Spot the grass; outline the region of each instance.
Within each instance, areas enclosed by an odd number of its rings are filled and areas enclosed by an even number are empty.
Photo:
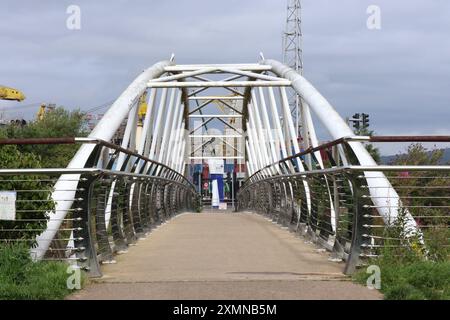
[[[401,243],[404,246],[395,246],[396,242],[385,241],[385,246],[380,252],[380,258],[369,261],[369,265],[372,264],[380,267],[381,275],[381,287],[380,291],[384,294],[384,298],[388,300],[450,300],[450,266],[448,242],[448,228],[432,230],[423,234],[427,240],[427,254],[425,254],[421,245],[417,245],[418,242],[411,237],[408,241],[398,230],[403,228],[393,228],[387,228],[385,236],[404,239]],[[354,280],[362,284],[366,284],[366,280],[372,274],[367,274],[365,267],[354,274]]]
[[[372,263],[379,266],[381,271],[381,287],[380,291],[384,294],[384,298],[388,300],[450,300],[450,261],[444,261],[436,262],[423,260],[404,262],[388,260],[381,258]],[[365,267],[354,275],[354,280],[362,284],[366,284],[366,280],[371,275],[366,273]]]
[[[74,291],[67,288],[67,280],[71,274],[67,273],[68,264],[61,262],[33,262],[29,255],[29,248],[19,245],[4,245],[0,247],[0,300],[49,300],[62,299]],[[84,277],[82,273],[81,282],[83,286]]]

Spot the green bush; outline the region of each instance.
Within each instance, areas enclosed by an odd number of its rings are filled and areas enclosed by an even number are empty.
[[[450,300],[450,260],[448,260],[448,249],[446,245],[448,241],[447,234],[448,229],[439,229],[439,231],[445,231],[444,236],[435,232],[436,236],[433,238],[428,237],[429,233],[424,233],[427,239],[425,247],[421,245],[418,236],[408,237],[403,233],[404,225],[403,214],[394,225],[385,229],[383,236],[387,238],[384,242],[384,247],[380,250],[380,258],[369,261],[369,264],[380,266],[381,276],[381,287],[380,291],[384,294],[385,299],[392,300]],[[367,279],[370,275],[366,273],[365,267],[354,275],[354,279],[358,282],[365,284]],[[388,239],[401,239],[400,242]]]
[[[41,180],[49,179],[47,176],[21,175],[0,176],[0,191],[10,191],[21,190],[17,192],[16,213],[16,221],[0,221],[0,239],[2,239],[2,243],[26,240],[26,243],[31,246],[35,244],[35,237],[41,233],[46,228],[48,217],[45,212],[54,210],[55,206],[55,202],[50,197],[52,187],[49,183]],[[20,152],[16,146],[12,145],[0,146],[0,168],[39,168],[41,164],[37,156],[26,152]],[[34,192],[27,192],[27,190],[38,190]]]
[[[71,275],[67,273],[68,264],[61,262],[32,262],[29,253],[28,246],[17,245],[5,245],[0,247],[0,299],[17,300],[44,300],[62,299],[73,291],[67,287],[67,279]],[[84,284],[85,278],[82,273],[82,285]]]

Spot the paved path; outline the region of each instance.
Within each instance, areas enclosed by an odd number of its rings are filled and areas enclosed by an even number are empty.
[[[151,232],[147,238],[141,240],[126,253],[116,257],[117,264],[102,266],[104,277],[93,282],[85,289],[69,297],[73,299],[380,299],[381,295],[362,286],[354,284],[342,274],[344,264],[328,261],[328,254],[319,250],[314,246],[261,216],[250,213],[203,213],[199,214],[182,214]]]

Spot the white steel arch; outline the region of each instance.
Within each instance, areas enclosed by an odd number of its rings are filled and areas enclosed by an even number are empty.
[[[344,120],[324,97],[302,76],[294,70],[275,60],[261,60],[261,64],[270,66],[272,72],[281,77],[290,80],[294,89],[310,107],[333,138],[336,139],[355,136],[353,132]],[[379,213],[386,224],[391,224],[396,221],[399,215],[399,210],[392,209],[399,206],[400,198],[389,181],[382,172],[371,171],[373,172],[365,172],[371,195]],[[349,143],[361,165],[370,166],[377,166],[377,164],[369,153],[361,143],[353,141]],[[406,212],[405,217],[405,231],[410,234],[417,233],[417,225],[412,215]]]
[[[170,61],[162,61],[147,69],[138,76],[118,98],[112,105],[99,122],[89,136],[89,138],[99,139],[107,141],[111,140],[129,113],[136,105],[139,98],[147,88],[147,82],[151,79],[161,76],[165,71],[165,67],[169,66],[174,63]],[[49,247],[51,242],[61,225],[63,220],[71,206],[73,202],[69,201],[57,201],[74,197],[76,188],[78,183],[79,175],[62,175],[55,184],[52,197],[56,202],[56,206],[55,211],[49,213],[50,218],[47,226],[47,230],[36,238],[37,246],[31,250],[32,257],[38,260],[42,259]],[[92,144],[83,144],[78,151],[69,164],[68,168],[78,169],[84,167],[95,146]]]
[[[326,99],[303,77],[292,69],[275,60],[263,60],[257,64],[176,65],[173,60],[156,63],[138,76],[113,104],[89,136],[89,138],[111,141],[126,119],[126,125],[122,139],[122,147],[136,151],[143,156],[159,162],[182,174],[188,172],[187,167],[195,161],[204,161],[215,158],[237,161],[247,165],[248,174],[260,173],[269,176],[275,175],[283,170],[296,173],[312,169],[311,164],[304,167],[301,161],[296,160],[286,168],[266,166],[300,152],[297,134],[289,107],[285,87],[292,87],[302,98],[334,139],[354,136],[353,132]],[[56,212],[50,214],[47,230],[37,238],[38,247],[32,250],[33,256],[39,260],[43,257],[72,203],[68,201],[57,201],[73,197],[80,175],[63,175],[57,182],[52,196],[57,202]],[[368,180],[370,191],[381,215],[387,223],[397,218],[397,212],[386,210],[398,197],[386,177],[380,172],[366,172],[365,176],[378,178]],[[217,140],[225,145],[228,138],[237,140],[245,151],[232,146],[236,151],[234,156],[221,155],[217,156],[204,154],[205,145]],[[95,146],[91,144],[83,144],[67,167],[77,169],[84,167]],[[376,166],[375,162],[360,142],[348,142],[362,166]],[[234,129],[237,134],[209,134],[207,129],[204,135],[197,133],[217,121]],[[318,143],[310,113],[306,111],[303,115],[303,127],[307,128],[309,140],[314,147]],[[145,91],[148,96],[148,108],[141,125],[138,120],[138,101]],[[122,168],[123,155],[116,170],[147,172],[148,167],[142,168],[140,163],[135,167]],[[225,107],[221,114],[204,111],[218,101]],[[303,181],[309,211],[312,201],[307,181]],[[415,220],[409,214],[407,229],[416,230]],[[315,152],[319,165],[324,168],[320,153]],[[201,141],[200,147],[196,146],[191,153],[192,141]],[[200,125],[193,125],[192,121],[201,119]],[[217,89],[232,95],[218,94]],[[287,187],[292,194],[292,184]],[[266,92],[270,101],[265,101]],[[240,127],[235,127],[236,122],[240,122]],[[222,75],[226,78],[215,80]],[[216,90],[208,95],[208,90]],[[115,190],[113,184],[110,195]],[[386,199],[386,192],[391,192]]]

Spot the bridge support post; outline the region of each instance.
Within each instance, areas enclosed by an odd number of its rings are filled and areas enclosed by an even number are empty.
[[[356,269],[360,262],[360,255],[362,251],[362,246],[364,243],[364,227],[367,223],[366,219],[364,216],[364,208],[363,197],[364,193],[361,187],[361,180],[356,178],[354,173],[351,173],[348,178],[352,186],[353,192],[353,210],[352,233],[352,240],[349,254],[346,263],[344,270],[344,274],[350,275],[354,273]]]
[[[124,204],[122,191],[124,190],[123,183],[122,179],[119,178],[114,181],[115,183],[115,187],[112,198],[111,207],[111,217],[110,221],[111,225],[111,229],[114,243],[114,250],[117,254],[117,252],[123,252],[127,250],[127,245],[124,233],[121,226],[123,219],[123,208]]]
[[[83,269],[89,272],[90,277],[101,277],[102,275],[97,257],[97,253],[91,223],[92,197],[94,184],[98,177],[99,176],[89,176],[87,177],[81,176],[76,195],[76,202],[77,206],[74,211],[74,233],[73,231],[74,242],[76,249],[76,254],[78,265]]]
[[[96,197],[96,211],[95,218],[96,228],[95,226],[96,234],[96,238],[98,246],[98,252],[100,256],[100,262],[110,262],[114,261],[111,247],[109,241],[108,233],[106,225],[106,220],[105,213],[107,206],[108,197],[111,184],[111,179],[102,178],[99,182],[99,190]]]

